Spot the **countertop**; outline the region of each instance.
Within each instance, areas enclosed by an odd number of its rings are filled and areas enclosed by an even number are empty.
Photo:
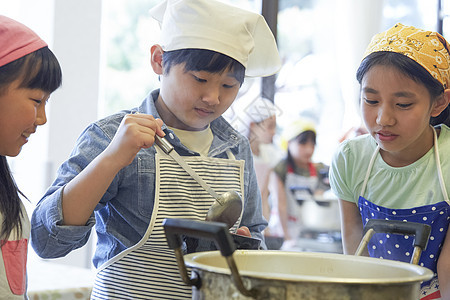
[[[28,279],[28,296],[30,300],[35,300],[44,299],[48,300],[53,299],[63,300],[82,299],[89,299],[94,281],[95,275],[95,270],[60,264],[43,260],[33,260],[27,265]]]

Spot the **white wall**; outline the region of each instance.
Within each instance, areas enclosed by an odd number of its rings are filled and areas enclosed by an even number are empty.
[[[356,72],[366,48],[369,43],[372,36],[380,31],[380,27],[382,16],[383,0],[338,0],[336,4],[337,21],[335,26],[334,39],[338,59],[339,73],[337,77],[339,80],[345,102],[345,113],[343,119],[343,128],[349,128],[360,125],[356,122],[355,116],[359,116],[358,99],[359,101],[359,85],[356,80]]]
[[[63,71],[63,86],[53,93],[47,105],[47,111],[48,123],[40,128],[23,149],[19,156],[10,160],[10,164],[19,187],[31,200],[30,211],[54,179],[59,164],[66,160],[75,143],[77,137],[88,124],[97,119],[99,87],[101,0],[18,0],[14,1],[6,0],[0,0],[0,14],[6,15],[24,23],[35,31],[47,42],[58,58]],[[55,261],[85,267],[91,267],[92,243],[69,254],[66,258]]]

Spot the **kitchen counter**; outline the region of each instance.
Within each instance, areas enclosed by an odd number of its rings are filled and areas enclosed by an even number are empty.
[[[64,300],[70,300],[74,299],[78,300],[83,299],[90,299],[90,295],[92,290],[95,276],[95,271],[90,269],[71,266],[40,260],[33,260],[27,265],[28,273],[28,296],[30,300],[37,300],[44,299],[49,300],[53,299]]]

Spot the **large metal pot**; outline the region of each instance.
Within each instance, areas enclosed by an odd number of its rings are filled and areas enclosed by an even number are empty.
[[[234,245],[225,224],[175,219],[166,219],[164,225],[169,245],[175,252],[183,281],[193,286],[193,299],[287,299],[322,300],[359,299],[372,300],[379,299],[388,300],[419,299],[420,282],[431,279],[433,273],[428,269],[412,264],[366,257],[327,253],[242,250],[234,251]],[[189,254],[183,257],[181,250],[181,241],[179,234],[196,236],[213,239],[220,250]],[[186,265],[192,268],[191,278],[188,277]]]

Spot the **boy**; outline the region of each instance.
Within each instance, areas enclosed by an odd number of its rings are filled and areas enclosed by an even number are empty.
[[[48,258],[61,257],[86,243],[91,229],[95,223],[98,238],[97,247],[93,260],[98,271],[92,295],[93,299],[123,298],[144,299],[191,299],[191,288],[181,282],[173,253],[168,248],[161,223],[164,218],[186,218],[203,221],[208,210],[214,201],[178,164],[153,144],[156,135],[166,138],[203,179],[219,194],[231,189],[243,194],[243,212],[232,230],[240,226],[248,227],[253,237],[262,239],[261,232],[267,224],[262,215],[260,198],[248,140],[236,132],[221,116],[234,101],[245,76],[264,76],[274,74],[281,66],[273,36],[263,18],[259,15],[211,0],[178,0],[164,2],[151,10],[151,15],[161,23],[162,44],[151,46],[151,65],[156,74],[160,76],[161,87],[150,94],[139,107],[110,116],[91,125],[82,133],[71,156],[59,169],[57,178],[39,203],[32,217],[32,245],[40,256]]]

